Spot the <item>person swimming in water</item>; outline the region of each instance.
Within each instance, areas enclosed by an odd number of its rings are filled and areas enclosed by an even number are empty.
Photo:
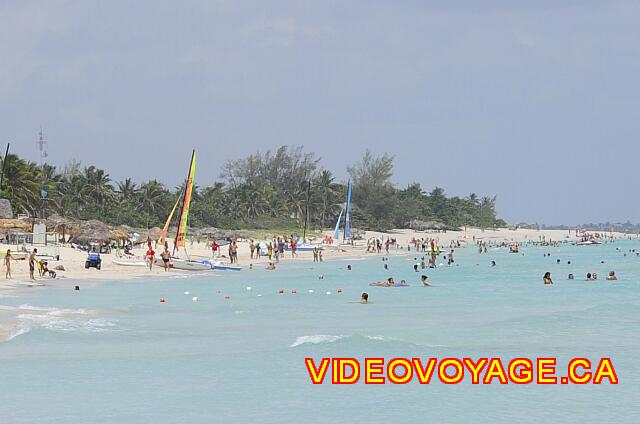
[[[543,277],[543,280],[544,284],[553,284],[553,282],[551,278],[551,274],[550,272],[546,272]]]
[[[571,273],[569,274],[568,275],[568,279],[570,280],[574,280],[574,275],[575,274]]]
[[[369,286],[374,286],[389,287],[393,287],[396,285],[394,280],[393,277],[389,277],[386,281],[382,281],[374,282],[370,283]]]
[[[350,265],[351,264],[347,265],[347,270],[351,271],[352,270],[352,266]]]
[[[423,274],[421,277],[421,281],[424,286],[427,287],[432,287],[432,285],[430,283],[429,285],[428,276]]]
[[[607,275],[606,280],[611,281],[617,280],[617,275],[616,277],[615,271],[610,271],[608,277]]]
[[[369,297],[368,293],[364,292],[363,292],[361,296],[360,304],[367,304],[368,302],[368,297]]]
[[[496,264],[495,260],[492,260],[491,263],[491,267],[495,267],[496,265]]]
[[[590,281],[594,280],[591,273],[590,272],[586,274],[586,281]]]

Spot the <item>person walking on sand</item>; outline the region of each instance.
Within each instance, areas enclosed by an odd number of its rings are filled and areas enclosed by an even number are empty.
[[[4,264],[6,268],[5,277],[6,279],[10,279],[12,278],[11,271],[11,260],[15,260],[11,254],[11,250],[9,249],[8,248],[4,258]]]
[[[250,259],[254,259],[254,255],[256,248],[256,247],[253,240],[250,240],[250,246],[249,244],[250,250]]]
[[[146,258],[148,262],[149,268],[151,271],[152,269],[152,268],[154,260],[155,252],[152,248],[150,244],[149,245],[148,250],[146,253]]]
[[[34,274],[36,263],[36,258],[37,250],[35,247],[29,256],[28,260],[29,266],[29,279],[32,281],[36,280],[35,279]]]
[[[161,253],[161,257],[163,262],[165,272],[169,270],[170,253],[169,252],[167,248],[165,247],[164,251]]]

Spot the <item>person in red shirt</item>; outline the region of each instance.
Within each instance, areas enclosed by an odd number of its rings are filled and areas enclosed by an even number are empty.
[[[290,245],[291,250],[292,254],[292,258],[297,256],[297,248],[296,241],[292,239]]]
[[[212,256],[215,257],[217,253],[219,246],[216,242],[217,241],[213,241],[211,245],[212,251]]]

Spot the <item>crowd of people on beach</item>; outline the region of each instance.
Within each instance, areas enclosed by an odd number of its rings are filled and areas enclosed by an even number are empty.
[[[37,269],[39,277],[57,278],[57,271],[48,269],[48,261],[45,259],[37,259],[37,248],[34,248],[29,254],[27,260],[29,271],[29,281],[36,281],[35,272]],[[11,249],[7,249],[4,257],[3,264],[5,271],[5,279],[12,279],[12,271],[11,273],[12,262],[19,262],[12,254]]]

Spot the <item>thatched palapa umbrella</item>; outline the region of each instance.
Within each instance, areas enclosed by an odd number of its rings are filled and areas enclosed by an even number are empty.
[[[106,224],[94,219],[89,221],[81,222],[77,229],[72,230],[71,235],[73,240],[77,242],[84,243],[95,241],[108,241],[113,238],[110,230]]]
[[[408,228],[416,231],[437,230],[442,230],[447,228],[446,224],[436,221],[423,221],[415,219],[408,223]]]
[[[26,220],[16,219],[0,219],[0,229],[6,229],[4,230],[13,229],[17,229],[28,232],[32,230],[32,223]]]
[[[162,231],[163,230],[158,227],[151,227],[153,228],[149,229],[147,233],[142,235],[138,240],[138,242],[145,242],[148,240],[156,241],[160,238]]]

